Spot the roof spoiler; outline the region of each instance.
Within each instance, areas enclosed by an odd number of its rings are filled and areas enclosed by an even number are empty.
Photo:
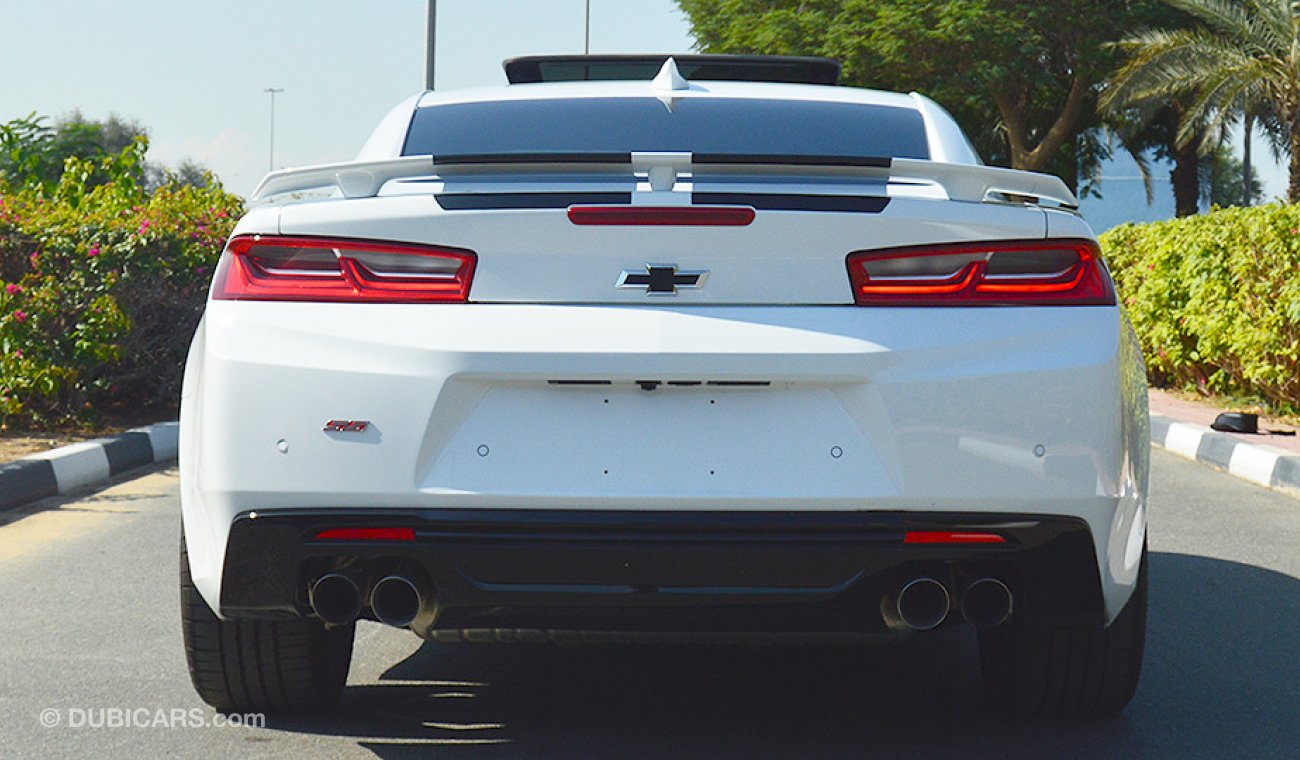
[[[812,176],[858,176],[900,182],[928,183],[940,186],[951,200],[981,203],[1048,203],[1073,211],[1079,202],[1064,182],[1055,176],[995,167],[943,163],[917,159],[831,156],[647,153],[518,153],[406,157],[366,162],[349,162],[269,172],[249,198],[253,203],[288,193],[336,187],[348,198],[374,197],[388,180],[447,175],[484,174],[527,169],[553,171],[629,169],[656,173],[671,172],[673,181],[678,173],[742,172]]]
[[[737,81],[830,85],[838,84],[841,67],[839,61],[821,57],[706,54],[633,54],[603,55],[555,55],[516,57],[502,61],[508,82],[514,84],[553,82],[628,80],[652,80],[670,57],[674,60],[682,75],[688,80]]]

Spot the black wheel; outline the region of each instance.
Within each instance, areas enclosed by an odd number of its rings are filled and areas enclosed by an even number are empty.
[[[1109,627],[1089,626],[1007,626],[980,632],[981,667],[987,692],[999,707],[1014,714],[1044,716],[1102,716],[1117,713],[1129,703],[1137,687],[1144,652],[1147,611],[1147,551],[1143,548],[1136,587],[1127,605]]]
[[[317,620],[266,621],[220,620],[211,610],[192,583],[185,541],[182,535],[180,549],[180,589],[182,626],[189,671],[194,688],[205,702],[222,712],[297,712],[324,708],[337,700],[346,684],[356,624],[327,628]]]

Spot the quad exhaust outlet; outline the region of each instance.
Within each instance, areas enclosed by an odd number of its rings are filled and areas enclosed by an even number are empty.
[[[376,582],[371,594],[371,607],[376,619],[385,624],[399,628],[409,626],[423,607],[423,600],[417,587],[410,579],[396,575],[389,575]]]
[[[971,584],[962,596],[961,613],[966,620],[977,628],[991,628],[999,626],[1009,618],[1012,612],[1013,598],[1009,588],[1001,581],[994,578],[982,578]]]
[[[344,574],[330,573],[319,577],[309,588],[309,602],[316,615],[329,625],[345,625],[355,621],[361,610],[361,593],[355,582]]]
[[[924,631],[934,629],[944,622],[950,610],[951,602],[948,591],[943,584],[932,578],[922,577],[913,580],[904,585],[897,595],[897,606],[898,614],[904,624],[913,630]]]

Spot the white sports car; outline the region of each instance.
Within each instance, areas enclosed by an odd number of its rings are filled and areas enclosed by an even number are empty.
[[[991,698],[1014,713],[1098,715],[1122,710],[1136,689],[1145,640],[1148,440],[1144,365],[1096,243],[1058,178],[983,166],[953,118],[926,97],[830,86],[837,64],[820,59],[664,57],[514,59],[507,87],[415,95],[385,117],[354,162],[270,173],[225,248],[187,364],[181,414],[183,626],[192,679],[202,699],[223,710],[297,710],[327,705],[344,688],[356,619],[374,619],[434,641],[747,637],[771,639],[905,634],[967,623],[979,628],[982,668]]]

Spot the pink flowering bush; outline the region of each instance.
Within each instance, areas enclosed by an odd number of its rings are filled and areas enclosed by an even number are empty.
[[[188,344],[203,307],[208,279],[234,222],[242,212],[242,200],[213,182],[207,189],[171,183],[149,193],[138,182],[145,146],[142,140],[121,153],[98,162],[70,159],[57,186],[0,187],[0,426],[7,428],[94,421],[104,415],[171,414],[177,405],[181,375]],[[107,174],[111,181],[94,187],[89,179]]]

